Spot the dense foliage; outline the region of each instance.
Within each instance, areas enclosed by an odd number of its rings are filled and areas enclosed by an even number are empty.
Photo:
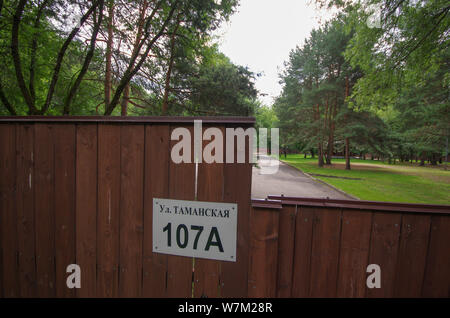
[[[392,159],[430,161],[433,165],[448,154],[448,138],[450,133],[449,52],[450,19],[448,2],[439,0],[421,1],[396,0],[350,1],[334,0],[330,1],[318,0],[319,4],[337,7],[340,11],[336,17],[317,30],[313,30],[303,46],[293,49],[281,75],[283,91],[273,106],[280,121],[283,142],[293,148],[306,152],[319,153],[318,166],[331,162],[331,156],[340,154],[347,157],[347,169],[351,168],[349,160],[351,154]]]
[[[29,114],[54,115],[58,114],[151,115],[167,114],[171,115],[200,114],[227,115],[252,115],[257,94],[254,85],[254,75],[245,68],[233,64],[211,44],[211,33],[236,10],[238,0],[126,0],[0,0],[0,107],[0,114],[24,115]]]
[[[450,132],[450,6],[446,0],[315,0],[320,5],[339,9],[335,17],[320,28],[313,30],[304,44],[292,50],[281,74],[282,92],[272,106],[260,105],[254,83],[256,75],[244,67],[234,64],[212,44],[212,32],[236,11],[239,0],[0,0],[0,115],[87,115],[91,114],[120,115],[227,115],[255,116],[259,127],[280,127],[281,147],[318,155],[319,166],[331,163],[333,156],[346,157],[349,170],[351,155],[376,157],[391,160],[419,160],[423,165],[426,159],[434,164],[448,156],[448,140]]]

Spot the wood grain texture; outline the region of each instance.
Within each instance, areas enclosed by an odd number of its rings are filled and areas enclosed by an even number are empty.
[[[310,292],[310,297],[336,297],[336,292],[338,273],[339,252],[341,223],[341,209],[332,209],[316,208],[315,212],[312,241],[311,269]]]
[[[120,143],[120,126],[104,124],[99,124],[98,129],[98,191],[97,244],[97,297],[118,297],[119,293],[119,226],[120,204],[120,180],[121,166]]]
[[[120,212],[120,261],[119,284],[119,297],[142,297],[142,265],[143,217],[143,200],[144,160],[144,126],[140,125],[123,125],[121,128],[121,167]]]
[[[35,159],[35,182],[34,186],[35,206],[36,238],[36,265],[37,293],[39,297],[55,297],[55,222],[54,199],[54,151],[53,126],[44,124],[35,124],[35,149],[34,153]]]
[[[450,245],[448,244],[450,241],[450,216],[432,216],[431,221],[431,226],[430,241],[428,249],[425,274],[422,289],[422,297],[433,297],[450,298]]]
[[[18,255],[17,228],[17,220],[15,198],[15,194],[16,180],[15,176],[16,168],[16,129],[15,125],[7,124],[2,124],[0,127],[0,171],[1,175],[0,180],[0,231],[2,246],[2,273],[3,297],[19,297],[20,290],[18,270]]]
[[[192,278],[193,262],[192,258],[179,256],[168,255],[167,278],[167,297],[192,297]],[[195,200],[195,165],[193,162],[193,151],[191,154],[191,163],[184,163],[176,164],[170,159],[169,174],[169,198],[183,200]],[[191,140],[193,143],[193,126],[186,126],[185,128],[189,129],[192,137]],[[170,140],[170,150],[177,141],[175,140]],[[180,126],[171,126],[170,129],[171,133],[176,128]]]
[[[169,150],[170,138],[168,125],[147,125],[145,129],[145,155],[144,206],[144,231],[143,254],[143,297],[167,297],[166,287],[167,265],[167,255],[157,253],[153,253],[153,247],[152,243],[153,237],[153,198],[167,198],[169,193],[169,169],[170,155]]]
[[[237,203],[238,207],[237,233],[236,262],[223,262],[221,265],[221,272],[220,276],[221,286],[221,297],[247,297],[248,291],[248,273],[250,253],[250,225],[251,203],[252,164],[249,162],[247,157],[246,163],[224,163],[224,202]],[[236,125],[229,125],[225,128],[236,128]],[[235,147],[233,151],[237,153],[237,147],[235,142]],[[247,147],[250,145],[247,138]]]
[[[279,224],[278,257],[277,295],[277,297],[289,298],[292,294],[293,268],[294,260],[295,235],[296,221],[296,206],[287,206],[279,212]]]
[[[386,297],[393,297],[399,244],[401,226],[402,214],[400,213],[394,213],[374,212],[372,223],[369,259],[368,263],[380,265],[381,272],[381,288],[366,289],[366,296],[375,298]]]
[[[253,208],[251,219],[251,234],[250,257],[248,279],[248,297],[275,297],[277,289],[277,272],[279,225],[279,210],[259,208]]]
[[[295,241],[293,265],[293,272],[292,293],[292,297],[309,297],[310,293],[310,280],[311,266],[312,244],[313,233],[314,213],[314,208],[297,206],[296,228],[295,235]]]
[[[67,287],[66,281],[67,275],[66,270],[68,265],[76,263],[75,226],[75,158],[76,132],[74,124],[56,124],[53,126],[54,140],[54,183],[55,181],[53,198],[55,215],[55,235],[56,297],[74,297],[76,291]]]
[[[35,229],[34,206],[34,195],[33,186],[35,181],[34,174],[34,125],[17,125],[16,130],[16,199],[18,241],[19,261],[20,297],[36,297],[36,270],[35,247]]]
[[[339,258],[337,297],[364,297],[366,292],[366,271],[368,264],[368,260],[372,219],[372,213],[369,211],[359,211],[343,210],[341,240]]]
[[[223,202],[224,184],[224,163],[207,163],[203,160],[198,165],[197,190],[197,200],[201,201],[216,202]],[[220,269],[223,262],[212,260],[196,258],[194,268],[194,297],[198,298],[203,297],[220,297]],[[203,140],[203,149],[210,142]],[[203,132],[210,127],[208,126],[203,126]],[[225,131],[222,128],[220,131],[223,135]]]
[[[97,249],[96,233],[97,227],[97,153],[98,145],[97,124],[81,124],[77,126],[76,185],[76,260],[82,271],[81,280],[81,288],[76,290],[77,297],[97,297],[96,289],[97,271],[96,265]]]
[[[420,215],[404,214],[402,220],[402,225],[399,250],[397,261],[394,291],[394,297],[420,297],[421,295],[426,263],[428,244],[430,233],[430,226],[431,216],[427,215]]]

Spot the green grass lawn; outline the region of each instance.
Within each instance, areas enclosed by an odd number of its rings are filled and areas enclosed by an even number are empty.
[[[305,159],[303,155],[288,155],[286,159],[280,155],[281,160],[295,167],[308,174],[319,174],[327,176],[313,176],[362,200],[381,201],[437,204],[450,204],[450,170],[444,170],[443,166],[433,167],[430,166],[420,167],[414,164],[389,164],[378,161],[354,159],[351,160],[351,171],[345,170],[345,159],[332,159],[332,165],[326,165],[322,168],[317,167],[317,158],[313,159],[309,158]],[[360,180],[325,177],[328,176],[333,176],[359,179]]]

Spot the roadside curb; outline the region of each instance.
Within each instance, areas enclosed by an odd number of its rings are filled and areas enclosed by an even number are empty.
[[[295,169],[300,171],[308,177],[312,179],[317,182],[329,187],[352,200],[360,200],[360,199],[337,188],[332,185],[329,184],[324,181],[314,177],[307,173],[288,163],[281,160],[278,160],[281,162]]]

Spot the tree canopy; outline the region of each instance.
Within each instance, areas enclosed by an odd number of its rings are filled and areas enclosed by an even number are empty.
[[[331,154],[341,153],[349,157],[351,153],[362,154],[366,153],[383,158],[398,158],[402,160],[427,159],[434,163],[448,153],[448,137],[450,132],[449,51],[450,7],[447,2],[438,0],[424,1],[410,1],[406,0],[384,1],[379,0],[365,1],[318,0],[319,5],[340,8],[338,14],[321,28],[313,30],[303,46],[293,49],[281,75],[283,90],[274,105],[281,126],[285,131],[281,135],[285,142],[304,151],[310,151],[319,153],[319,166],[331,162]]]
[[[243,67],[233,64],[211,44],[212,32],[236,10],[238,0],[134,0],[130,1],[108,0],[0,0],[0,64],[3,70],[0,76],[0,113],[13,115],[98,114],[110,115],[145,114],[190,114],[199,113],[253,115],[253,105],[257,94],[253,80],[255,75]],[[220,95],[212,92],[220,91]]]
[[[302,46],[293,47],[280,75],[281,93],[272,105],[261,105],[255,83],[258,76],[246,67],[234,64],[213,43],[213,32],[237,10],[238,0],[0,0],[0,115],[7,115],[223,115],[256,116],[258,126],[280,127],[281,145],[300,151],[317,154],[319,167],[331,163],[333,156],[346,156],[348,169],[352,155],[391,159],[429,161],[434,164],[448,154],[448,140],[450,132],[450,54],[449,50],[450,6],[445,0],[315,0],[318,5],[338,9],[334,18],[312,31]]]

